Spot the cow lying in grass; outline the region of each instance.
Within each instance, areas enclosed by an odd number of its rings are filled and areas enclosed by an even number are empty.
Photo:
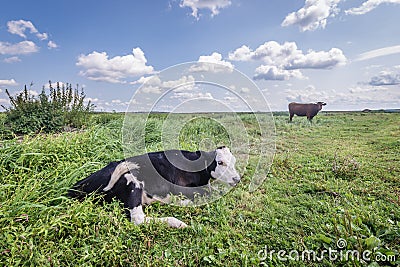
[[[182,228],[187,226],[185,223],[173,217],[155,218],[145,216],[142,205],[158,201],[167,202],[171,195],[183,195],[191,199],[197,194],[204,194],[203,187],[208,185],[212,179],[217,179],[231,186],[235,186],[240,181],[240,177],[235,168],[235,158],[227,147],[219,147],[215,150],[210,152],[199,151],[193,152],[178,150],[171,150],[149,153],[110,163],[102,169],[92,174],[87,178],[77,182],[68,192],[68,196],[82,200],[89,194],[95,193],[101,196],[104,201],[109,203],[115,198],[123,203],[128,218],[136,224],[146,223],[155,220],[166,222],[170,227]]]

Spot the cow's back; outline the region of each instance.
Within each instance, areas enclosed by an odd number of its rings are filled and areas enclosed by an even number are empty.
[[[290,114],[295,114],[299,116],[306,116],[308,111],[310,110],[309,104],[302,104],[293,102],[288,105]]]

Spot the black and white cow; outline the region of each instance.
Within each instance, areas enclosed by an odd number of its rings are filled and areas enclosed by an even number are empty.
[[[158,201],[167,202],[171,195],[183,195],[192,200],[196,194],[204,195],[205,189],[212,179],[217,179],[233,187],[240,181],[240,177],[235,168],[236,159],[227,147],[219,147],[215,150],[210,152],[200,151],[192,152],[181,150],[171,150],[149,153],[110,163],[102,169],[92,174],[87,178],[77,182],[68,192],[68,196],[82,200],[89,194],[94,193],[101,195],[103,200],[109,203],[115,198],[123,203],[128,218],[136,224],[140,224],[154,220],[166,222],[170,227],[182,228],[187,226],[185,223],[173,217],[155,218],[145,216],[142,205]]]

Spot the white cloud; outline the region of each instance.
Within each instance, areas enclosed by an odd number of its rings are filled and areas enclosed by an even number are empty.
[[[29,29],[30,33],[34,34],[41,40],[47,40],[48,38],[48,34],[46,33],[40,33],[36,28],[31,21],[19,20],[17,21],[8,21],[7,24],[8,30],[11,34],[15,34],[21,37],[25,38],[27,37],[25,33],[27,29],[28,31]]]
[[[53,49],[58,48],[58,45],[54,42],[50,40],[47,45],[49,49]]]
[[[306,79],[306,77],[298,70],[287,70],[280,68],[276,66],[266,65],[260,65],[255,71],[254,79],[275,80],[287,80],[293,77],[293,78],[302,79]]]
[[[113,83],[126,83],[125,79],[153,73],[154,71],[153,67],[146,65],[147,61],[142,50],[139,48],[134,48],[131,54],[123,56],[116,56],[110,59],[106,52],[100,52],[95,51],[87,55],[80,55],[76,64],[78,66],[84,68],[79,74],[91,80],[108,82]]]
[[[36,44],[31,41],[23,41],[15,44],[11,44],[6,42],[0,42],[0,54],[7,55],[14,55],[27,54],[34,53],[39,51],[39,49],[36,45]]]
[[[238,97],[228,96],[227,96],[222,99],[228,102],[236,102],[240,99]]]
[[[0,86],[15,86],[19,84],[13,79],[9,79],[11,80],[0,80]]]
[[[286,98],[288,102],[294,102],[311,103],[320,101],[327,102],[334,97],[331,93],[325,92],[327,91],[317,90],[314,85],[308,85],[306,88],[299,90],[292,89],[288,89],[284,92],[286,93]]]
[[[198,60],[198,63],[190,67],[189,71],[194,72],[232,72],[234,68],[234,65],[230,62],[223,60],[221,54],[215,52],[208,56],[200,56]]]
[[[296,42],[284,42],[282,45],[274,41],[268,41],[261,45],[254,51],[244,45],[228,55],[230,60],[244,61],[255,60],[261,60],[269,65],[280,66],[285,69],[310,69],[308,68],[316,69],[328,69],[338,65],[344,65],[347,61],[341,49],[333,48],[328,51],[317,51],[310,50],[305,54],[297,48]]]
[[[327,18],[335,16],[339,11],[337,4],[342,0],[306,0],[304,7],[295,12],[288,14],[284,20],[281,25],[284,27],[292,25],[298,25],[301,31],[313,31],[319,28],[325,28],[327,23]]]
[[[34,90],[27,90],[29,96],[31,96],[35,97],[39,95],[39,92],[38,92]],[[24,90],[19,90],[21,91],[18,91],[14,94],[16,95],[20,94],[24,92]]]
[[[190,100],[197,99],[214,99],[211,93],[207,92],[204,93],[200,92],[177,92],[170,98],[183,99],[192,99]]]
[[[384,87],[376,87],[372,86],[368,87],[357,86],[349,88],[349,92],[353,94],[362,93],[375,92],[384,90],[388,90],[388,88]]]
[[[349,89],[347,93],[334,93],[336,92],[329,93],[329,98],[325,101],[329,104],[340,106],[344,105],[351,105],[357,107],[361,109],[365,108],[376,109],[384,108],[384,106],[398,106],[400,98],[400,90],[391,90],[385,87],[376,87],[369,85],[365,85],[363,86],[357,86]]]
[[[192,90],[195,85],[195,78],[191,75],[183,76],[177,80],[172,80],[162,81],[158,75],[152,75],[154,76],[143,77],[132,83],[135,84],[141,83],[144,84],[140,88],[140,92],[145,93],[150,93],[159,94],[167,90],[174,89],[174,92],[180,92],[185,91]]]
[[[60,81],[58,82],[52,82],[50,85],[50,83],[46,83],[44,86],[45,89],[49,89],[50,87],[51,84],[52,89],[53,88],[57,88],[58,85],[60,88],[65,87],[69,86],[67,85],[69,84]]]
[[[244,45],[242,47],[238,48],[233,52],[229,53],[228,57],[230,60],[237,61],[250,61],[252,58],[254,54],[250,48],[248,46]]]
[[[323,51],[316,52],[311,50],[306,54],[299,54],[289,61],[286,67],[288,69],[329,69],[335,66],[341,66],[345,65],[347,60],[343,53],[339,48],[333,48],[327,52]]]
[[[250,91],[250,89],[246,87],[242,87],[244,88],[241,88],[240,92],[245,93],[249,93]]]
[[[37,33],[36,36],[41,40],[47,40],[48,38],[48,34],[46,33]]]
[[[370,85],[375,86],[382,86],[395,85],[399,85],[400,83],[400,72],[392,71],[382,71],[377,75],[372,77],[369,83]]]
[[[91,101],[89,102],[95,103],[99,102],[99,99],[97,98],[92,98],[88,97],[84,99],[87,101]]]
[[[400,4],[400,0],[369,0],[364,2],[363,2],[361,6],[353,8],[350,9],[345,11],[346,14],[355,15],[362,15],[367,13],[378,7],[379,5],[384,4]]]
[[[385,56],[389,55],[394,54],[400,53],[400,45],[396,45],[398,46],[391,46],[369,51],[361,54],[354,60],[356,61],[360,61],[367,60],[378,57]]]
[[[15,56],[11,57],[9,57],[4,59],[3,61],[6,63],[13,63],[20,62],[21,60],[19,57]]]
[[[246,46],[243,46],[230,53],[228,57],[231,60],[243,61],[260,60],[265,63],[256,69],[255,79],[278,80],[286,80],[292,77],[300,79],[305,79],[304,75],[300,71],[300,69],[330,69],[336,66],[346,65],[347,60],[342,51],[336,47],[328,51],[316,51],[310,50],[306,53],[298,49],[295,42],[287,42],[280,44],[274,41],[270,41],[264,43],[254,50],[253,50]]]
[[[180,7],[188,7],[192,9],[192,11],[191,15],[197,19],[199,19],[199,10],[202,9],[206,9],[210,10],[212,16],[218,15],[220,10],[221,9],[225,8],[231,5],[231,1],[229,0],[182,0],[180,4]]]
[[[183,90],[191,90],[193,87],[195,83],[195,79],[193,76],[189,75],[190,76],[183,76],[179,79],[177,80],[165,81],[161,84],[163,88],[171,89],[174,88],[176,92],[176,90],[182,91]]]

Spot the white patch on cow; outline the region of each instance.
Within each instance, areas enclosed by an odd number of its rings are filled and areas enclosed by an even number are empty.
[[[123,176],[125,177],[127,181],[127,185],[132,182],[134,184],[135,188],[139,189],[143,188],[143,182],[138,181],[136,177],[130,173],[127,173]]]
[[[152,203],[158,201],[152,197],[149,197],[145,191],[143,189],[142,196],[142,204],[149,205]]]
[[[130,210],[131,221],[135,223],[135,225],[137,225],[143,223],[145,221],[145,217],[146,217],[144,213],[141,205],[139,206],[134,208]]]
[[[181,206],[192,206],[194,205],[192,201],[189,199],[183,199],[179,196],[177,196],[169,194],[165,197],[160,197],[156,195],[154,195],[150,197],[148,195],[145,191],[143,191],[142,196],[142,204],[149,205],[153,203],[154,202],[159,202],[162,204],[173,204]]]
[[[135,162],[124,161],[117,165],[114,171],[111,176],[111,178],[108,184],[103,190],[104,191],[108,191],[112,189],[115,184],[120,178],[123,175],[131,170],[136,170],[140,168],[138,164],[134,163]]]
[[[240,180],[240,176],[238,172],[236,171],[235,167],[236,159],[227,147],[223,147],[216,150],[216,159],[215,159],[217,163],[215,170],[216,171],[211,171],[211,176],[216,179],[233,186],[237,184]]]

